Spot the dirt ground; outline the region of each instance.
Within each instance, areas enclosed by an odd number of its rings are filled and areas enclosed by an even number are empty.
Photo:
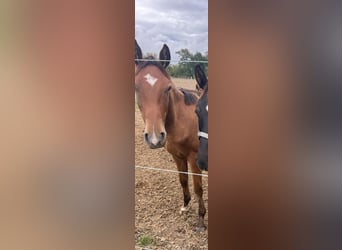
[[[198,204],[193,190],[192,179],[190,176],[189,181],[192,197],[190,204],[190,209],[184,214],[180,214],[180,209],[183,204],[183,196],[177,173],[158,172],[150,170],[140,169],[136,169],[135,178],[135,233],[136,249],[208,249],[208,230],[199,233],[193,230],[198,218],[197,214]],[[176,170],[175,164],[172,160],[172,156],[163,149],[150,150],[143,140],[143,136],[144,124],[138,109],[136,109],[135,116],[135,164],[141,166],[148,166],[167,169]],[[174,79],[175,84],[180,87],[194,89],[195,84],[195,80]],[[208,209],[208,178],[203,177],[204,199],[206,208]],[[208,225],[208,212],[205,218],[206,225]]]

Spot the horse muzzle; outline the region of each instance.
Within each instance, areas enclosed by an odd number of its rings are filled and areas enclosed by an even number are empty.
[[[166,139],[166,132],[160,132],[158,135],[154,132],[151,134],[145,132],[144,134],[144,138],[146,143],[150,148],[150,149],[154,149],[161,148],[165,145]]]

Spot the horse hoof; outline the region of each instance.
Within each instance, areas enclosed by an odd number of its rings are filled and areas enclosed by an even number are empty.
[[[180,214],[182,214],[188,211],[189,209],[188,205],[187,207],[182,206],[184,207],[181,207],[180,212]]]

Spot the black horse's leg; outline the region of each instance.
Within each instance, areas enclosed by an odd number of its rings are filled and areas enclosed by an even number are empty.
[[[204,217],[206,213],[206,209],[204,205],[203,195],[202,180],[202,176],[194,175],[193,176],[194,190],[197,196],[198,201],[199,205],[198,214],[199,215],[197,227],[196,229],[199,231],[206,229],[206,227],[204,223]],[[195,156],[189,159],[189,161],[191,168],[192,172],[195,173],[201,174],[201,171],[197,165],[196,162]]]

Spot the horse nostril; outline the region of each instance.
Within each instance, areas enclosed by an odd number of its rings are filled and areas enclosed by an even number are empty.
[[[148,141],[148,133],[144,133],[144,138],[147,143]]]
[[[165,132],[164,132],[162,132],[160,133],[162,141],[164,138],[165,140],[166,134]]]

